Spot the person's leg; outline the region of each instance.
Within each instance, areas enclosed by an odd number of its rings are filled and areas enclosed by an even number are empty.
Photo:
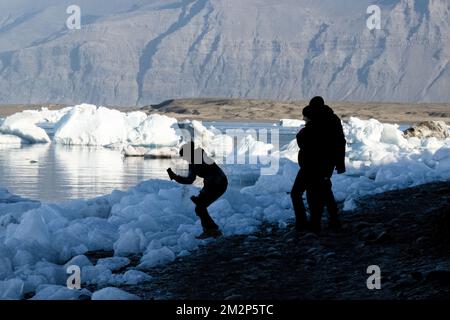
[[[310,230],[315,233],[320,233],[321,229],[321,220],[325,202],[323,197],[324,193],[324,183],[323,178],[316,178],[308,184],[307,193],[307,199],[311,217],[310,222]]]
[[[198,217],[200,218],[203,230],[205,231],[210,230],[219,230],[218,226],[214,221],[209,214],[207,210],[207,208],[202,205],[196,205],[195,211]]]
[[[227,189],[227,185],[225,183],[220,185],[214,186],[209,185],[204,187],[200,192],[199,196],[190,198],[196,205],[195,212],[199,217],[204,231],[216,231],[220,229],[209,214],[207,208],[210,205],[223,195]]]
[[[340,223],[338,213],[338,209],[337,205],[332,189],[332,184],[331,179],[328,179],[328,181],[326,181],[324,190],[325,192],[324,196],[325,200],[325,205],[326,205],[329,217],[329,226],[334,229],[339,229],[340,227]]]
[[[296,178],[293,186],[291,192],[291,197],[296,219],[296,228],[301,230],[307,226],[306,209],[303,200],[303,193],[306,191],[305,178],[303,174],[300,170]]]

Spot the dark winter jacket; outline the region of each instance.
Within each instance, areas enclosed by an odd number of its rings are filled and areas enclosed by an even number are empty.
[[[204,187],[222,185],[227,185],[227,180],[226,176],[222,170],[211,158],[207,156],[204,150],[200,148],[194,150],[194,154],[189,164],[188,175],[184,177],[177,175],[173,178],[179,183],[184,184],[192,184],[198,176],[204,179]]]
[[[346,142],[341,122],[339,118],[334,113],[330,107],[325,106],[315,110],[311,120],[297,135],[297,142],[300,149],[298,157],[299,163],[305,173],[311,176],[315,176],[330,177],[336,168],[339,174],[345,172],[345,152]]]

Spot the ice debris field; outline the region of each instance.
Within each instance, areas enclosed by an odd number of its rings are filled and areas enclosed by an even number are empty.
[[[138,284],[151,280],[151,275],[142,272],[154,266],[171,262],[197,248],[202,242],[194,239],[202,230],[189,197],[198,192],[198,188],[161,180],[148,180],[126,191],[118,191],[90,200],[78,200],[52,204],[28,200],[11,194],[0,186],[0,299],[78,299],[82,295],[97,299],[134,299],[139,298],[117,288],[124,284]],[[333,176],[333,187],[337,200],[343,201],[346,210],[354,209],[354,200],[360,196],[442,180],[450,180],[450,140],[405,138],[396,125],[352,118],[343,124],[347,140],[347,174]],[[125,113],[91,105],[81,105],[56,111],[25,111],[0,120],[0,144],[55,143],[69,145],[91,145],[118,148],[176,148],[180,143],[181,133],[176,119],[158,115],[147,116],[144,112]],[[260,176],[254,185],[240,189],[230,188],[225,195],[210,207],[210,212],[226,235],[251,234],[265,221],[284,227],[294,217],[289,192],[298,169],[296,161],[298,151],[295,140],[280,150],[273,150],[273,146],[246,136],[238,145],[239,152],[258,154],[270,152],[279,162],[278,174]],[[212,128],[205,128],[200,122],[192,121],[192,125],[206,150],[214,155],[226,154],[232,150],[232,138]],[[71,290],[66,287],[67,269],[71,265],[80,266],[82,286],[93,285],[102,289],[92,293],[87,289]],[[113,257],[98,260],[94,266],[85,255],[88,251],[114,251]],[[140,264],[135,268],[128,268],[130,255],[141,255]],[[302,122],[285,119],[281,122],[288,126],[302,125]],[[245,165],[238,168],[245,171]]]

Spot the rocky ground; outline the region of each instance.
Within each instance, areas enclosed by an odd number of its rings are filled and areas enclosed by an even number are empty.
[[[290,229],[280,229],[266,224],[256,235],[225,237],[211,243],[186,257],[180,258],[168,265],[153,268],[146,271],[153,277],[153,281],[135,286],[124,286],[123,289],[147,299],[325,299],[450,299],[450,183],[436,183],[410,189],[390,192],[362,199],[359,203],[359,210],[342,214],[343,230],[337,233],[325,229],[319,237],[309,233],[298,233]],[[378,265],[381,269],[381,290],[368,290],[366,283],[368,277],[367,268],[371,265]],[[138,262],[138,256],[133,261]]]
[[[306,101],[285,101],[263,100],[233,99],[181,99],[177,100],[168,100],[158,105],[148,106],[141,109],[149,113],[163,113],[181,119],[215,120],[220,119],[231,121],[277,121],[284,118],[291,118],[296,119],[301,118],[301,110],[309,103]],[[449,122],[450,118],[449,104],[423,103],[412,104],[408,103],[376,103],[337,101],[328,103],[342,119],[347,119],[352,116],[364,119],[374,118],[382,122],[413,123],[429,120],[439,120]]]
[[[109,107],[124,111],[132,111],[141,110],[149,114],[154,113],[164,114],[182,120],[186,119],[207,120],[246,121],[278,121],[284,118],[298,119],[302,117],[301,112],[307,101],[285,101],[263,100],[231,99],[202,99],[187,99],[169,100],[157,105],[148,106],[140,108],[136,107],[114,106]],[[343,120],[353,116],[363,119],[375,118],[382,122],[409,123],[432,120],[438,120],[450,122],[450,104],[424,103],[417,104],[403,103],[376,103],[354,102],[329,102],[329,104]],[[64,107],[63,105],[46,105],[0,105],[0,117],[5,117],[17,112],[29,109],[39,109],[44,106],[50,109],[56,109]]]

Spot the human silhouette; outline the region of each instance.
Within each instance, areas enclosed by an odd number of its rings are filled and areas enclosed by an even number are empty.
[[[304,140],[304,136],[306,132],[306,127],[311,120],[312,116],[310,107],[305,107],[303,110],[303,117],[306,123],[305,127],[302,128],[298,133],[296,137],[297,143],[299,147],[298,157],[298,161],[300,168],[299,172],[295,180],[291,193],[291,197],[294,209],[296,220],[296,228],[299,232],[307,229],[306,209],[303,202],[303,195],[307,188],[306,181],[306,176],[304,160],[304,147],[302,147]]]
[[[324,206],[326,206],[328,211],[330,228],[339,229],[340,225],[337,205],[332,190],[331,177],[335,169],[340,174],[345,173],[345,152],[346,142],[340,119],[329,106],[325,105],[323,98],[319,97],[315,97],[303,111],[304,118],[307,122],[305,126],[297,135],[297,142],[300,149],[299,154],[299,161],[300,169],[293,186],[291,193],[292,200],[296,218],[296,229],[300,231],[308,229],[318,234],[321,229],[321,219]],[[308,224],[306,217],[306,211],[303,203],[302,196],[306,189],[307,193],[307,199],[310,210],[311,218]]]
[[[207,207],[209,206],[224,194],[227,189],[228,183],[226,175],[216,163],[212,159],[207,156],[205,151],[200,148],[195,148],[194,142],[189,142],[181,147],[179,154],[183,159],[189,163],[188,176],[184,177],[175,174],[171,168],[167,169],[170,179],[182,184],[192,184],[198,176],[204,179],[204,186],[198,196],[191,197],[192,202],[196,205],[195,210],[201,221],[203,232],[197,239],[216,238],[221,236],[222,234],[218,226],[211,217],[208,212]]]

